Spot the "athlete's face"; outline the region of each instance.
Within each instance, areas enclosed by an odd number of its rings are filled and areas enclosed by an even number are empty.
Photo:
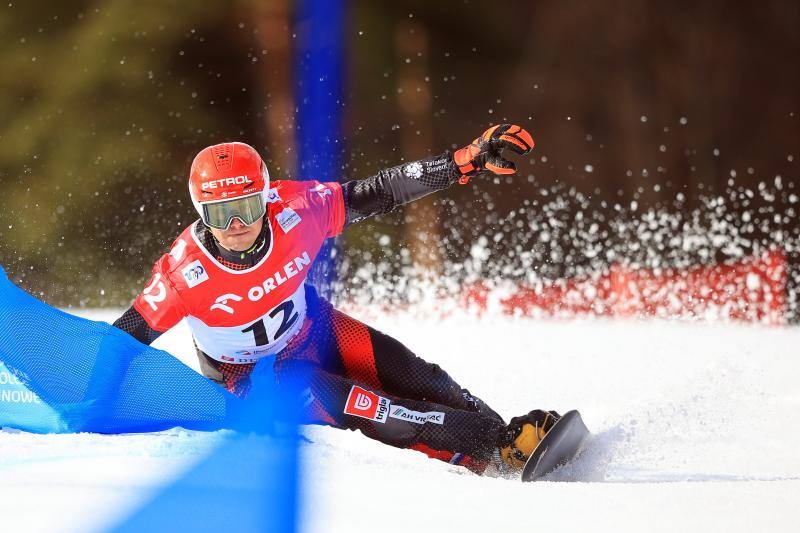
[[[212,233],[218,242],[228,250],[237,251],[246,251],[254,244],[263,226],[263,218],[248,226],[244,224],[240,219],[234,218],[227,230],[222,230],[214,228],[209,228]]]

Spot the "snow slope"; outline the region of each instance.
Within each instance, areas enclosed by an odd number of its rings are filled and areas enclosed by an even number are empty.
[[[302,512],[304,528],[309,531],[497,531],[519,527],[544,531],[797,531],[800,526],[800,455],[795,448],[800,432],[800,329],[658,321],[545,321],[528,319],[451,317],[440,321],[403,314],[368,320],[376,327],[403,340],[422,357],[440,364],[456,379],[508,418],[536,407],[564,411],[578,407],[595,436],[589,449],[577,462],[553,474],[548,481],[531,484],[481,477],[410,451],[399,450],[371,441],[357,433],[316,426],[305,431],[310,443],[303,446],[306,488]],[[113,523],[147,498],[153,489],[191,466],[220,439],[220,435],[176,430],[150,435],[34,435],[0,432],[0,521],[3,531],[98,531]],[[196,368],[188,332],[181,326],[156,342]],[[91,318],[113,320],[118,312],[83,313]]]

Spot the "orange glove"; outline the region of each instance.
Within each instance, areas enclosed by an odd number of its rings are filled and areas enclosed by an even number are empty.
[[[516,170],[514,163],[503,158],[501,154],[503,149],[509,149],[521,155],[527,154],[534,148],[534,141],[529,132],[519,126],[510,124],[504,124],[491,127],[469,145],[456,151],[452,156],[460,174],[459,183],[466,184],[471,177],[485,170],[497,175],[515,174]]]

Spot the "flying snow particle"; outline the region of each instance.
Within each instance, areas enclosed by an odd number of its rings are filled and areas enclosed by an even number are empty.
[[[761,284],[761,279],[757,274],[753,273],[748,273],[746,279],[746,285],[749,290],[756,290],[760,288]]]

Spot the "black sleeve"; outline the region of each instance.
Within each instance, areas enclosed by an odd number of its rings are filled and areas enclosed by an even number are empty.
[[[342,184],[345,206],[345,226],[349,225],[374,215],[388,213],[399,205],[405,204],[439,190],[447,188],[458,179],[459,173],[450,153],[446,152],[444,154],[408,163],[380,171],[377,175],[361,180],[348,181]]]
[[[161,335],[162,333],[151,328],[139,312],[132,306],[112,325],[129,334],[141,342],[148,345]]]

